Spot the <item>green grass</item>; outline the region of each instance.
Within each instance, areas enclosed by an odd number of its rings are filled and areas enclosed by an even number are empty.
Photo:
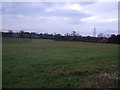
[[[3,40],[2,55],[2,59],[3,69],[2,73],[3,79],[3,88],[71,88],[75,87],[79,84],[79,87],[85,87],[86,83],[87,83],[86,80],[91,76],[101,73],[101,72],[114,73],[118,71],[117,64],[118,66],[118,45],[114,44],[109,44],[93,43],[73,42],[54,41],[50,40],[38,39],[32,39],[34,40],[28,39],[16,39],[4,38]],[[62,75],[57,74],[54,72],[59,72],[63,71],[63,67],[66,71],[78,70],[78,69],[83,71],[86,70],[90,72],[79,75],[70,75],[72,74]]]

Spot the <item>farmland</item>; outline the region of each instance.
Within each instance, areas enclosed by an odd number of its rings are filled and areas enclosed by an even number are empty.
[[[117,44],[113,44],[93,43],[76,42],[62,41],[57,41],[42,39],[27,39],[3,38],[2,55],[2,61],[3,67],[2,71],[3,83],[3,88],[74,88],[78,87],[83,88],[86,86],[87,81],[89,77],[105,72],[110,74],[115,73],[118,71],[118,46]],[[81,71],[81,73],[77,73],[77,71]]]

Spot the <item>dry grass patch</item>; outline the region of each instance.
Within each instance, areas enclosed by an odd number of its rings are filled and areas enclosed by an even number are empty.
[[[83,70],[79,69],[75,70],[71,70],[71,71],[64,68],[65,69],[58,70],[60,71],[55,71],[55,74],[58,75],[82,75],[87,73],[89,71],[87,70]]]
[[[117,73],[110,75],[106,73],[101,73],[101,74],[88,78],[87,82],[88,82],[86,86],[88,88],[117,88],[118,87],[118,83],[119,79],[118,79],[120,74],[118,73]]]

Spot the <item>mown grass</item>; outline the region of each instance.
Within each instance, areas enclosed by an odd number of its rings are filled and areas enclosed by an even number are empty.
[[[74,88],[79,85],[79,87],[84,88],[87,82],[85,81],[91,76],[98,75],[99,73],[104,72],[110,73],[114,73],[118,71],[118,45],[116,44],[109,44],[93,43],[73,42],[54,41],[50,40],[36,39],[30,40],[32,39],[16,39],[4,38],[3,41],[2,53],[3,75],[3,88]],[[64,75],[58,74],[61,72],[65,73],[70,72],[76,72],[76,70],[83,71],[88,71],[88,72],[76,75],[77,74],[69,74],[69,73]]]

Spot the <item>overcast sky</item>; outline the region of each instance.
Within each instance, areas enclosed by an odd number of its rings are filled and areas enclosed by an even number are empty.
[[[8,30],[10,29],[14,31],[18,31],[22,30],[27,31],[41,33],[62,33],[60,34],[70,33],[73,31],[75,31],[82,35],[92,35],[93,33],[93,28],[95,27],[98,35],[99,33],[110,34],[117,34],[118,32],[118,3],[116,2],[3,2],[2,5],[2,27],[0,27],[3,31]]]

